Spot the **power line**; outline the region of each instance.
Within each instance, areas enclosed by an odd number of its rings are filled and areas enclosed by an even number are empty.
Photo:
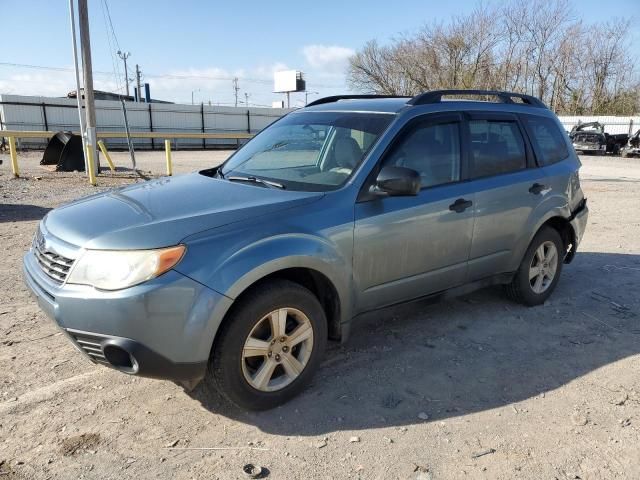
[[[74,69],[65,67],[48,67],[36,65],[22,64],[4,62],[0,62],[0,65],[5,66],[25,68],[38,69],[48,70],[55,71],[63,71],[65,72],[69,71],[73,73]]]
[[[35,69],[52,71],[69,72],[74,72],[74,68],[64,67],[55,67],[35,65],[4,62],[0,62],[0,66]],[[112,72],[98,71],[94,70],[93,73],[103,75],[112,75]]]
[[[103,0],[101,4],[106,33],[110,56],[111,56],[112,65],[114,77],[117,89],[120,90],[121,83],[120,78],[119,62],[117,60],[114,53],[115,49],[113,47],[110,34],[109,33],[109,25],[111,25],[111,30],[115,39],[117,44],[117,39],[115,36],[115,32],[113,32],[113,26],[111,22],[110,15],[108,22],[106,12],[109,10],[106,1],[107,0]]]
[[[228,76],[193,75],[189,74],[147,73],[144,75],[148,78],[188,79],[200,79],[226,81],[232,81],[237,77]],[[4,66],[37,69],[66,72],[74,70],[70,68],[43,66],[37,65],[23,64],[4,62],[0,62],[0,66]],[[248,77],[238,77],[241,80],[248,83],[256,83],[270,85],[273,83],[271,80]],[[325,84],[310,82],[308,86],[313,86],[313,88],[334,88],[339,89],[344,88],[344,85],[336,84]],[[94,74],[108,75],[112,75],[112,72],[107,72],[94,70]]]
[[[113,25],[107,0],[103,0],[106,10],[109,23],[115,42],[116,45],[118,50],[121,50]]]

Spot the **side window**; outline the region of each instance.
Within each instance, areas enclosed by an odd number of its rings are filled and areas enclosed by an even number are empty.
[[[526,157],[524,140],[515,121],[471,120],[469,124],[471,139],[471,176],[475,178],[496,175],[526,169]]]
[[[539,160],[542,165],[549,165],[565,159],[569,154],[563,132],[558,127],[552,119],[543,117],[537,117],[526,115],[522,115],[529,132],[532,140],[541,156]]]
[[[390,165],[411,168],[420,174],[422,188],[454,182],[460,180],[460,127],[459,122],[437,124],[429,123],[420,123],[414,126],[402,136],[399,142],[395,144],[382,164],[386,166]]]

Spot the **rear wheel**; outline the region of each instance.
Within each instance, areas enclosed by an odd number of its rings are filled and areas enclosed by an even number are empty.
[[[305,387],[317,369],[325,347],[327,334],[327,324],[324,312],[318,300],[310,291],[296,283],[284,280],[278,280],[260,285],[246,295],[228,317],[215,345],[205,381],[212,382],[216,389],[229,400],[240,407],[252,410],[262,410],[272,408],[291,399]]]
[[[532,306],[544,303],[554,290],[561,274],[565,252],[564,244],[559,234],[555,229],[548,227],[543,227],[535,236],[527,250],[517,272],[512,281],[506,288],[508,295],[514,300],[525,305]]]

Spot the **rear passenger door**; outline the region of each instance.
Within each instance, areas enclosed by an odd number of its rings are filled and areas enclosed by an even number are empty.
[[[542,201],[545,191],[545,176],[543,170],[537,167],[523,127],[516,115],[507,113],[477,112],[467,115],[469,146],[469,179],[475,193],[475,220],[469,264],[469,281],[475,281],[495,274],[513,271],[521,260],[514,257],[514,250],[523,235],[527,234],[527,226],[531,214]]]

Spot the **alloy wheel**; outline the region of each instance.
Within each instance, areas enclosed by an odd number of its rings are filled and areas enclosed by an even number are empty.
[[[242,370],[245,380],[255,389],[264,392],[271,392],[281,390],[298,378],[308,363],[313,349],[313,327],[308,317],[302,312],[294,308],[284,307],[271,312],[259,320],[252,329],[245,341],[242,353]]]
[[[555,277],[558,265],[558,251],[555,244],[550,241],[545,241],[536,249],[531,262],[529,270],[529,279],[530,285],[534,293],[541,294],[549,288]]]

